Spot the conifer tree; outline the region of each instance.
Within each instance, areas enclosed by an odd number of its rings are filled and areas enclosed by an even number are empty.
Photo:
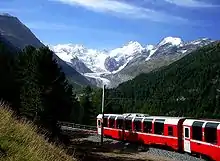
[[[20,101],[20,110],[19,110],[21,115],[26,117],[31,120],[35,120],[39,117],[39,113],[43,110],[41,96],[41,88],[39,84],[39,79],[38,66],[36,50],[33,46],[27,46],[23,51],[18,54],[16,63],[15,67],[16,73],[16,81],[20,88],[20,93],[19,97]]]
[[[90,125],[95,124],[96,116],[96,109],[93,105],[92,100],[92,90],[90,86],[86,86],[84,89],[84,95],[81,97],[80,102],[80,103],[83,108],[83,121],[82,119],[83,124]]]
[[[13,71],[14,62],[13,51],[8,49],[1,41],[0,44],[0,99],[4,102],[8,104],[18,115],[19,113],[19,109],[18,111],[19,105],[19,101],[18,97],[19,91],[18,87],[15,82],[14,75],[14,69]]]
[[[45,107],[45,112],[49,115],[50,113],[52,118],[53,117],[58,120],[65,120],[70,113],[73,107],[73,96],[72,87],[67,81],[65,75],[61,70],[56,61],[53,57],[53,52],[47,47],[44,48],[40,48],[38,51],[39,72],[41,76],[39,81],[42,88],[43,99],[43,103]]]
[[[17,58],[16,68],[16,79],[19,85],[20,89],[20,102],[21,106],[20,110],[22,115],[32,120],[37,120],[39,124],[54,134],[58,133],[57,121],[70,121],[71,117],[70,115],[73,111],[74,105],[77,105],[76,100],[73,99],[73,94],[72,87],[67,81],[65,75],[61,70],[53,56],[53,52],[47,47],[36,49],[34,47],[28,46],[19,54]]]

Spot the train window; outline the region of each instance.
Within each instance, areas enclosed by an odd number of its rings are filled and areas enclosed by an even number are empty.
[[[120,118],[119,120],[117,117],[116,124],[116,125],[118,129],[122,129],[123,125],[123,119]]]
[[[125,120],[125,130],[132,130],[132,120]]]
[[[101,127],[101,120],[98,120],[98,127]]]
[[[208,123],[210,122],[206,123],[204,131],[205,135],[205,141],[209,143],[216,144],[217,144],[217,128],[219,124],[220,123]]]
[[[189,128],[185,128],[185,138],[189,138]]]
[[[166,120],[162,119],[156,119],[154,123],[154,133],[160,135],[164,135],[164,121]]]
[[[192,125],[192,139],[202,141],[202,126],[204,123],[205,122],[195,121]]]
[[[109,121],[109,127],[111,128],[115,128],[115,118],[111,118],[110,116]]]
[[[104,118],[103,123],[103,127],[107,127],[107,124],[108,118]]]
[[[144,132],[147,133],[152,133],[152,123],[153,119],[145,119],[143,123],[144,125]]]
[[[169,136],[173,136],[173,127],[172,126],[168,126],[168,134]]]
[[[141,132],[142,131],[141,124],[141,120],[143,119],[135,119],[134,122],[134,130],[138,132]]]

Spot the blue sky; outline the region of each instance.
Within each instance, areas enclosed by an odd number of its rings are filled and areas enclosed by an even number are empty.
[[[208,37],[214,39],[220,39],[220,0],[122,0],[118,1],[114,0],[0,0],[0,12],[6,12],[18,17],[24,24],[28,26],[41,41],[47,44],[56,44],[71,43],[82,44],[88,47],[102,49],[106,48],[109,49],[121,46],[130,41],[137,41],[143,44],[156,44],[162,39],[167,36],[181,37],[185,41],[187,41],[203,37]]]

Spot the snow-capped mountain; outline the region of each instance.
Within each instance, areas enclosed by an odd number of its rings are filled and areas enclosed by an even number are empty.
[[[207,38],[204,38],[188,42],[184,42],[181,38],[175,37],[167,37],[163,39],[156,45],[142,45],[136,41],[131,41],[128,43],[121,47],[110,50],[103,50],[89,49],[82,45],[74,44],[61,44],[53,46],[49,46],[56,54],[60,58],[68,63],[68,64],[88,78],[93,78],[97,79],[97,84],[101,85],[101,81],[112,87],[117,85],[134,77],[142,72],[148,72],[162,66],[170,63],[179,59],[185,55],[202,46],[209,44],[214,41]]]
[[[100,51],[93,49],[88,49],[82,45],[74,44],[60,44],[53,46],[49,46],[51,50],[52,50],[55,52],[58,57],[67,62],[69,63],[67,64],[71,64],[73,60],[77,58],[77,59],[83,63],[93,72],[105,72],[104,62],[107,57],[107,55],[105,51]],[[81,73],[83,73],[82,71]]]
[[[177,46],[182,44],[184,42],[180,39],[182,38],[174,37],[167,37],[163,39],[157,46],[158,47],[160,47],[164,45],[168,45]]]
[[[116,72],[120,70],[121,70],[122,65],[123,66],[131,60],[135,55],[140,54],[141,54],[143,50],[147,49],[143,47],[137,42],[132,42],[132,41],[122,47],[114,49],[109,51],[104,50],[100,51],[95,49],[88,49],[82,45],[74,44],[60,44],[53,46],[49,46],[51,50],[55,52],[58,57],[65,61],[70,65],[74,67],[76,63],[76,62],[73,63],[74,60],[78,59],[82,65],[83,62],[87,68],[88,67],[91,71],[96,73],[103,72]],[[82,67],[80,72],[84,74],[84,67]]]

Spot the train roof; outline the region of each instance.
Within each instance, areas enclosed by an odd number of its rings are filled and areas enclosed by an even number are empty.
[[[132,118],[130,117],[137,118],[141,118],[139,119],[144,118],[141,120],[146,119],[152,119],[156,120],[157,119],[161,119],[165,120],[165,124],[178,124],[179,120],[184,119],[185,119],[183,123],[183,125],[190,126],[192,126],[196,121],[200,122],[209,123],[215,123],[219,124],[219,127],[218,127],[220,130],[220,120],[214,119],[198,119],[186,117],[179,117],[163,116],[149,116],[148,114],[136,113],[126,113],[122,114],[104,114],[105,117],[113,116],[117,117],[118,116],[125,118]],[[102,114],[100,114],[96,117],[101,119],[102,118]]]
[[[165,116],[151,116],[147,117],[150,118],[163,119],[179,119],[177,120],[181,119],[185,119],[187,117],[179,117]]]
[[[123,116],[120,114],[104,114],[104,116]],[[102,118],[102,114],[100,114],[96,117],[98,118]]]
[[[176,125],[178,124],[181,119],[187,119],[184,117],[177,117],[161,116],[150,116],[146,114],[134,113],[127,113],[123,114],[104,114],[104,117],[114,116],[118,118],[118,117],[123,118],[131,118],[138,119],[139,117],[139,121],[141,119],[143,121],[150,119],[154,120],[158,122],[164,122],[165,124]],[[102,118],[102,114],[100,114],[96,117],[100,119]]]
[[[168,119],[175,120],[185,119],[185,117],[178,117],[162,116],[149,116],[148,114],[132,113],[127,113],[123,114],[104,114],[104,116],[121,116],[125,118],[126,117],[132,117],[139,118],[154,119],[166,119],[164,120]],[[96,117],[98,118],[102,118],[102,114],[100,114]]]
[[[220,120],[212,119],[195,119],[189,118],[191,119],[186,119],[183,123],[183,125],[187,126],[191,126],[196,122],[212,123],[215,123],[220,124]]]

